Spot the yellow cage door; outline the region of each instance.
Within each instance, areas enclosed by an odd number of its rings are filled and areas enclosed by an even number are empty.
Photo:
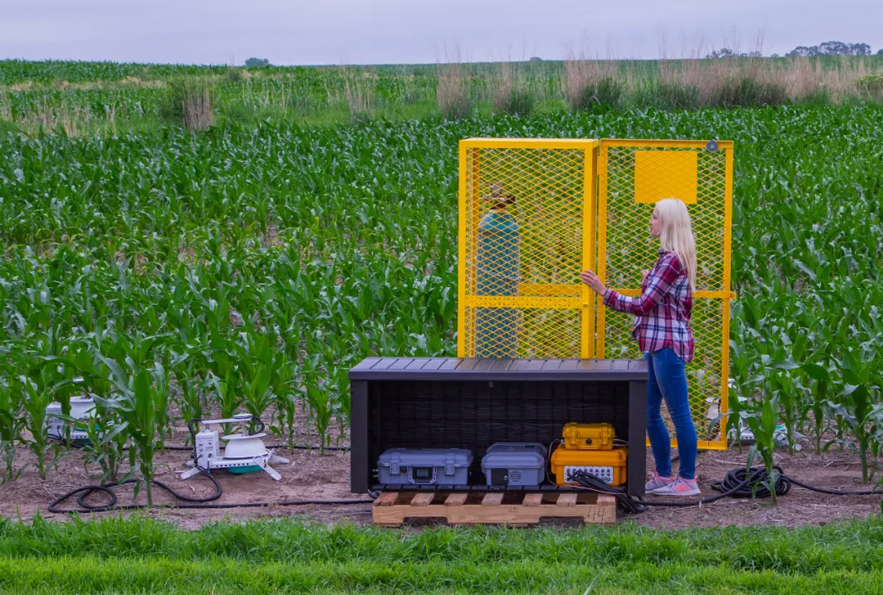
[[[725,422],[719,417],[727,412],[729,315],[731,294],[730,275],[733,144],[729,141],[682,141],[600,140],[598,160],[597,263],[598,273],[607,286],[625,295],[640,295],[641,271],[652,267],[658,257],[659,242],[649,235],[649,222],[655,202],[663,198],[679,198],[685,202],[690,213],[697,247],[697,280],[691,324],[696,345],[694,359],[687,367],[691,409],[701,449],[726,449]],[[632,316],[607,309],[597,301],[597,358],[642,358],[636,342],[631,339]]]
[[[593,266],[597,141],[581,139],[467,139],[460,142],[458,357],[509,358],[594,358],[595,305],[588,288],[579,282],[579,270]]]

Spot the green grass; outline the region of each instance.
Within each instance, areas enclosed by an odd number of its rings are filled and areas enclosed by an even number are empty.
[[[65,524],[36,519],[32,526],[10,521],[0,522],[0,593],[242,593],[295,592],[440,593],[583,593],[591,586],[591,593],[706,593],[847,594],[878,593],[883,576],[883,522],[879,519],[796,529],[762,527],[703,529],[669,532],[628,525],[610,528],[508,530],[501,528],[435,528],[416,533],[349,526],[326,527],[289,520],[252,522],[241,524],[216,523],[190,533],[158,521],[136,517]]]

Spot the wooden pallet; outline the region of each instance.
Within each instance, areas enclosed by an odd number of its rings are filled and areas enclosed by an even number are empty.
[[[373,521],[376,526],[400,527],[407,518],[444,518],[451,524],[505,524],[517,526],[526,526],[538,523],[541,518],[581,518],[585,523],[598,524],[614,524],[616,519],[616,504],[614,496],[583,492],[541,492],[384,492],[373,503]]]

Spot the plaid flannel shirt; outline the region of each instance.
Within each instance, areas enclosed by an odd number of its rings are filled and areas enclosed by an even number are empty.
[[[675,253],[659,249],[660,257],[642,284],[642,295],[638,297],[624,296],[613,290],[609,289],[604,293],[603,300],[605,304],[615,310],[636,315],[632,337],[638,341],[641,352],[652,353],[668,347],[684,362],[689,362],[693,359],[694,339],[689,323],[693,304],[691,287],[688,277]]]

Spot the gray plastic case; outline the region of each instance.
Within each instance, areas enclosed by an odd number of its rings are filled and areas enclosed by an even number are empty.
[[[417,449],[393,448],[382,453],[378,461],[379,479],[381,484],[452,485],[467,485],[469,481],[469,469],[473,461],[473,455],[469,449]]]
[[[530,486],[540,485],[544,482],[547,449],[544,445],[537,443],[528,443],[503,442],[493,444],[482,459],[482,470],[486,478],[487,485]]]

